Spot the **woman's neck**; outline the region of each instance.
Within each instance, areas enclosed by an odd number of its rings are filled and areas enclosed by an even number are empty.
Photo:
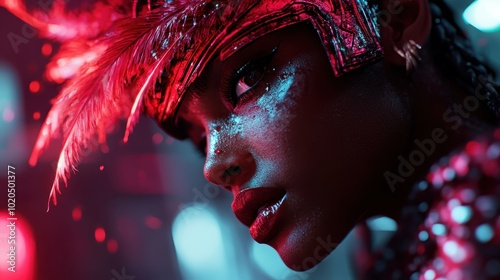
[[[406,89],[409,95],[412,112],[412,131],[406,151],[398,157],[392,169],[388,171],[380,181],[383,190],[377,189],[374,194],[373,205],[366,213],[365,218],[378,215],[383,215],[398,220],[402,208],[407,201],[410,190],[419,181],[425,179],[432,165],[470,139],[488,129],[488,124],[480,127],[472,125],[476,119],[478,123],[487,123],[478,121],[485,118],[480,109],[474,108],[467,103],[471,98],[467,92],[454,81],[441,72],[433,62],[429,53],[422,54],[423,60],[411,77],[402,77],[402,79],[411,79]]]

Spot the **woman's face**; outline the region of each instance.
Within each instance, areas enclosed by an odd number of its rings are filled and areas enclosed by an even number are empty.
[[[281,29],[258,39],[240,50],[224,62],[215,57],[188,91],[179,111],[179,122],[191,139],[206,155],[204,174],[208,180],[231,191],[235,197],[232,207],[238,219],[250,227],[250,233],[256,241],[268,244],[277,250],[284,262],[294,270],[306,270],[322,260],[342,240],[364,213],[383,184],[383,174],[402,151],[404,143],[408,143],[409,117],[405,98],[397,93],[385,77],[383,63],[377,63],[352,72],[339,78],[335,78],[324,49],[314,29],[305,22]]]

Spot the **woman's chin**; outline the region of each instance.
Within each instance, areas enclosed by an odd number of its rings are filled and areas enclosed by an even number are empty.
[[[337,247],[339,243],[335,242],[331,234],[324,237],[319,236],[315,238],[310,236],[304,236],[305,233],[291,234],[285,234],[269,242],[269,245],[275,249],[286,266],[291,269],[299,272],[309,270],[318,264],[323,260]]]

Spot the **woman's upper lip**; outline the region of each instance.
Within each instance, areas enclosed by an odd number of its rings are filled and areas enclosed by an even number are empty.
[[[258,214],[260,208],[280,200],[284,196],[286,192],[284,189],[271,187],[258,187],[256,188],[248,188],[240,191],[236,195],[232,204],[232,209],[238,219],[244,224],[250,227],[255,220]]]

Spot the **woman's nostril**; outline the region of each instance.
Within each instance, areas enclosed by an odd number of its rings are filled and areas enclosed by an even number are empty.
[[[224,173],[224,175],[225,177],[230,176],[235,176],[241,174],[241,167],[237,166],[230,166]]]
[[[234,181],[234,177],[240,174],[241,174],[242,170],[241,167],[237,166],[231,166],[225,170],[222,176],[222,186],[231,185]]]

